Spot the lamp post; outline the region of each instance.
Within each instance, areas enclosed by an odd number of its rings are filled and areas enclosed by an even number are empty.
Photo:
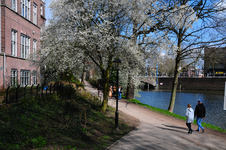
[[[116,105],[115,120],[115,127],[117,130],[118,126],[118,83],[119,77],[118,79],[119,74],[118,76],[119,69],[121,62],[121,60],[119,59],[117,59],[113,61],[113,66],[115,70],[117,70],[116,86]]]

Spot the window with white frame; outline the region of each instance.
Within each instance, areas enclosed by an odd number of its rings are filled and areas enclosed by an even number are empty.
[[[43,5],[41,4],[40,10],[42,17],[44,15],[43,10]]]
[[[31,84],[30,77],[31,79],[30,75],[30,71],[28,70],[21,70],[20,77],[20,82],[21,86],[30,85]]]
[[[13,30],[11,32],[11,55],[13,56],[17,56],[17,31]]]
[[[37,71],[33,71],[32,75],[33,79],[33,80],[32,84],[37,85]]]
[[[17,0],[11,0],[12,10],[17,11]]]
[[[37,24],[37,6],[34,2],[33,4],[33,23],[36,24]]]
[[[30,38],[28,36],[21,34],[21,57],[24,58],[28,58],[28,57],[30,53]]]
[[[12,69],[11,72],[11,86],[17,86],[17,70],[16,69]]]
[[[37,40],[34,39],[33,42],[33,60],[36,60],[36,56],[37,46]]]
[[[21,0],[21,15],[27,19],[30,20],[30,0]]]

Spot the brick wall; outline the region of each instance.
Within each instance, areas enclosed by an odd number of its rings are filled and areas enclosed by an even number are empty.
[[[28,36],[30,39],[30,53],[34,52],[33,51],[33,40],[35,39],[37,42],[37,51],[40,45],[40,38],[41,26],[43,26],[45,22],[45,17],[40,14],[41,13],[40,9],[41,3],[44,11],[44,3],[40,0],[30,0],[30,20],[27,19],[22,16],[21,15],[21,0],[17,0],[17,10],[16,12],[11,9],[11,0],[1,0],[2,4],[1,9],[1,52],[5,52],[6,56],[6,60],[5,62],[6,68],[5,77],[5,83],[6,85],[10,85],[11,81],[11,70],[15,68],[18,72],[18,82],[20,85],[20,71],[23,70],[29,70],[31,74],[33,70],[34,71],[39,71],[39,67],[37,70],[37,68],[33,66],[32,67],[30,62],[22,58],[21,57],[21,34]],[[11,33],[12,29],[16,31],[17,31],[17,57],[11,56]],[[3,56],[4,55],[0,54],[0,89],[3,88]],[[36,26],[33,22],[33,5],[34,1],[37,6],[37,24]],[[32,73],[31,75],[31,85],[32,83]],[[38,78],[38,82],[39,84],[39,80]]]
[[[30,52],[32,52],[33,43],[33,39],[36,39],[39,43],[40,41],[40,28],[36,26],[30,22],[26,19],[22,17],[17,17],[17,14],[12,11],[8,9],[6,10],[5,21],[5,50],[6,54],[11,54],[11,30],[13,29],[17,31],[17,51],[18,57],[22,57],[20,55],[20,48],[21,34],[23,34],[29,37],[30,37]]]

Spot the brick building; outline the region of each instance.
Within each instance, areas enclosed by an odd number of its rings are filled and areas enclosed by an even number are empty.
[[[40,35],[41,29],[45,24],[45,0],[1,0],[1,25],[0,29],[1,29],[0,61],[0,89],[5,88],[10,85],[11,86],[15,86],[19,85],[23,86],[27,85],[38,84],[40,81],[39,68],[32,66],[30,61],[28,61],[29,55],[38,50],[40,46]]]

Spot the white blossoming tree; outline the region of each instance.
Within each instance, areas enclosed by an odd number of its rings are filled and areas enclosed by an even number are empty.
[[[104,96],[101,111],[105,113],[108,103],[108,99],[110,72],[113,62],[117,57],[124,61],[124,68],[126,68],[126,62],[128,57],[137,61],[143,61],[142,55],[135,55],[139,52],[136,46],[131,46],[130,40],[121,37],[125,32],[125,28],[129,26],[128,17],[129,7],[126,6],[129,1],[125,0],[124,1],[118,0],[56,0],[51,3],[51,7],[53,14],[53,19],[51,20],[49,25],[43,33],[41,54],[39,64],[45,65],[47,70],[53,70],[57,72],[74,71],[72,70],[82,71],[84,58],[87,58],[87,61],[92,61],[100,70],[103,83],[103,90]]]

